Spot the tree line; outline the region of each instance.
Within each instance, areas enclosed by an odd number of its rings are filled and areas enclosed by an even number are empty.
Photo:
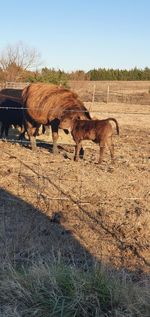
[[[110,69],[102,68],[92,69],[86,72],[82,70],[79,70],[70,72],[66,72],[62,70],[58,69],[50,68],[46,67],[40,68],[40,54],[34,49],[27,47],[21,43],[19,43],[16,45],[7,47],[1,52],[0,57],[0,81],[16,81],[39,82],[43,82],[59,84],[66,85],[69,80],[87,80],[91,81],[112,80],[132,81],[145,80],[150,80],[150,68],[147,67],[143,69],[135,68],[129,70],[125,69]],[[34,70],[41,68],[39,70]]]
[[[128,81],[149,80],[150,80],[150,68],[146,67],[145,69],[140,69],[136,68],[128,70],[124,69],[123,70],[119,69],[107,69],[105,68],[93,69],[87,72],[82,71],[84,70],[79,70],[69,73],[59,70],[44,68],[39,72],[33,74],[33,73],[28,77],[29,81],[34,81],[34,82],[38,81],[47,82],[59,82],[63,84],[69,80],[79,80],[100,81],[109,80],[114,81],[112,80]]]

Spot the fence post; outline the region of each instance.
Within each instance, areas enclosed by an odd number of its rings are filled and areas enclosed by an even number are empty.
[[[92,99],[92,103],[90,107],[89,106],[89,111],[92,111],[93,105],[94,107],[95,95],[96,86],[94,83],[93,88]]]
[[[109,94],[110,92],[109,85],[107,86],[107,90],[106,103],[110,102],[109,101]]]

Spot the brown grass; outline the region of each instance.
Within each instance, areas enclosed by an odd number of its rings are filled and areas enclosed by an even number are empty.
[[[80,97],[83,101],[88,102],[93,100],[93,92],[94,94],[94,100],[98,102],[105,102],[105,103],[109,102],[124,103],[137,104],[150,105],[150,85],[149,81],[130,81],[132,82],[126,81],[94,81],[96,82],[90,81],[73,81],[69,82],[71,89],[72,89],[79,94]],[[109,88],[109,96],[108,93],[108,86]]]
[[[149,254],[149,234],[150,230],[149,215],[149,188],[150,184],[149,175],[149,115],[139,115],[138,111],[149,112],[149,108],[134,106],[133,112],[137,110],[137,115],[120,113],[124,109],[124,105],[109,105],[97,104],[96,107],[99,107],[100,111],[119,112],[114,115],[119,122],[120,130],[120,138],[115,138],[115,156],[116,158],[115,169],[110,163],[106,152],[106,159],[100,167],[96,163],[98,158],[99,152],[98,146],[85,141],[84,145],[85,151],[85,159],[77,163],[73,162],[74,150],[73,142],[70,136],[63,133],[60,134],[60,154],[56,157],[48,152],[48,145],[42,144],[37,153],[33,153],[30,149],[22,147],[20,145],[1,142],[1,172],[0,184],[3,189],[21,198],[35,207],[38,206],[42,212],[46,213],[50,219],[56,212],[61,212],[62,216],[62,225],[73,234],[85,249],[89,251],[92,256],[99,260],[121,267],[122,266],[134,270],[138,269],[149,270],[150,261]],[[18,217],[15,222],[12,230],[22,236],[22,232],[15,228],[15,223],[21,222]],[[45,251],[53,246],[49,240],[48,246],[45,242]],[[22,246],[23,249],[33,248],[32,241],[30,246]],[[47,241],[47,237],[44,232],[42,234],[44,241]],[[7,209],[14,217],[11,211],[12,204]],[[97,114],[100,117],[107,117],[107,112],[105,115]],[[49,141],[49,137],[44,136],[45,141]],[[19,210],[17,214],[15,211],[16,216],[19,217]],[[68,237],[64,235],[65,241]],[[61,145],[61,143],[66,143],[66,145]],[[24,219],[22,225],[24,225]]]
[[[77,163],[73,161],[74,151],[74,144],[71,137],[61,132],[59,140],[59,154],[55,157],[49,150],[49,136],[38,136],[39,141],[43,140],[46,143],[40,144],[37,152],[32,152],[29,147],[25,147],[17,143],[1,141],[0,182],[0,260],[1,264],[0,283],[0,315],[4,317],[29,316],[47,317],[51,314],[66,316],[95,316],[138,317],[150,315],[149,298],[150,246],[150,219],[149,215],[150,195],[150,181],[149,122],[150,110],[149,106],[109,103],[93,103],[92,108],[92,116],[96,115],[99,119],[113,116],[118,120],[120,128],[120,138],[115,138],[115,169],[111,164],[106,151],[106,159],[100,166],[96,164],[99,152],[98,145],[84,141],[85,158]],[[91,103],[86,103],[87,109],[91,108]],[[14,129],[9,136],[14,137]]]
[[[93,267],[93,269],[85,272],[78,270],[74,267],[65,266],[61,261],[50,262],[47,258],[44,264],[42,260],[37,263],[32,263],[29,268],[22,267],[18,269],[10,265],[5,268],[1,266],[0,291],[0,298],[1,302],[0,309],[0,315],[4,317],[22,317],[20,316],[31,317],[67,316],[88,317],[101,316],[110,317],[114,316],[119,317],[140,317],[142,316],[149,317],[150,311],[150,286],[146,277],[139,281],[132,281],[133,276],[123,271],[119,272],[100,266]]]
[[[95,86],[96,91],[107,91],[108,85],[110,89],[110,91],[116,92],[129,93],[133,94],[134,93],[149,93],[150,87],[150,82],[148,81],[70,81],[69,84],[70,87],[75,90],[83,89],[86,91],[92,91],[93,93],[93,86]]]

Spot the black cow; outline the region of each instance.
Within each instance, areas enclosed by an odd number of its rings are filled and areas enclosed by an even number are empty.
[[[8,98],[6,98],[0,105],[0,116],[1,128],[0,137],[4,136],[3,135],[3,133],[5,133],[5,137],[8,137],[8,134],[10,126],[12,125],[21,127],[22,133],[24,129],[24,123],[23,125],[24,119],[23,108],[21,103],[14,100],[12,100]]]

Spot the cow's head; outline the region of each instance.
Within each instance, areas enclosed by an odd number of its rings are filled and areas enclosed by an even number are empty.
[[[69,111],[64,114],[61,118],[60,121],[59,128],[64,129],[72,130],[74,123],[77,120],[89,120],[89,119],[83,111],[77,111],[73,110],[71,111],[69,113]]]

